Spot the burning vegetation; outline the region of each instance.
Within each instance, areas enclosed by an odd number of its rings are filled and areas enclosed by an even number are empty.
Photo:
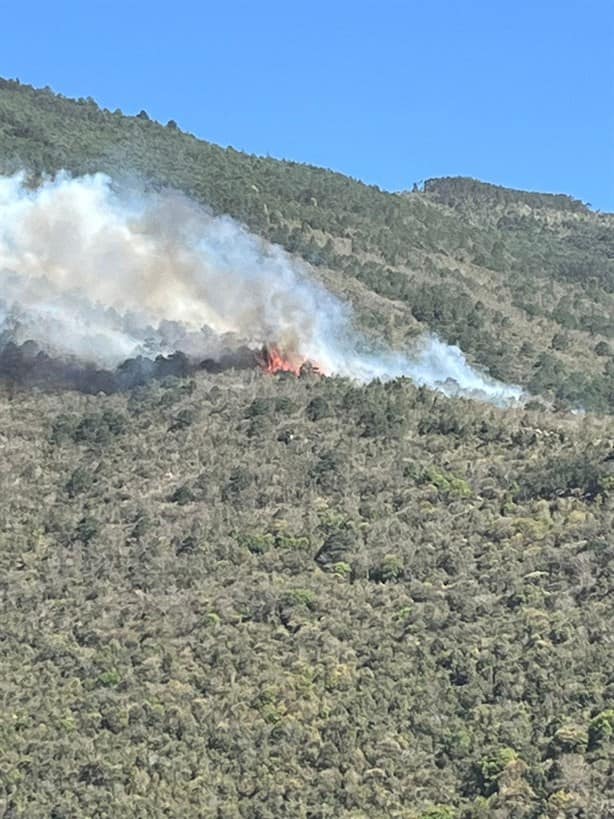
[[[258,363],[262,371],[271,374],[275,374],[284,372],[291,373],[298,377],[308,373],[323,374],[320,367],[299,354],[290,352],[284,352],[276,345],[264,345],[258,357]]]
[[[277,345],[266,345],[257,351],[245,345],[225,350],[217,358],[193,358],[180,351],[167,355],[159,355],[152,358],[141,356],[126,359],[114,368],[106,368],[83,362],[75,357],[50,355],[32,340],[19,344],[0,340],[0,379],[12,384],[45,389],[71,389],[90,394],[104,393],[110,394],[132,389],[153,380],[159,380],[170,376],[187,377],[197,372],[220,373],[230,370],[258,370],[270,375],[290,373],[297,377],[313,374],[322,375],[321,369],[298,354],[283,353]]]

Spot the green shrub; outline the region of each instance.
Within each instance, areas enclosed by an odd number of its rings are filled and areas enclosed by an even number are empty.
[[[79,522],[77,526],[77,535],[82,542],[87,545],[98,533],[100,527],[98,522],[91,516],[84,516]]]
[[[436,805],[426,810],[419,814],[419,819],[456,819],[457,815],[456,809],[454,807],[447,805]]]
[[[557,753],[569,753],[574,752],[581,753],[586,749],[589,738],[586,730],[579,726],[575,725],[564,725],[555,732],[553,739],[553,747]]]
[[[385,555],[380,564],[370,569],[369,574],[369,579],[379,582],[384,583],[395,581],[403,577],[404,569],[402,561],[397,555]]]
[[[331,412],[328,402],[322,396],[317,396],[311,400],[307,406],[306,410],[306,414],[309,419],[314,422],[330,416]]]
[[[614,709],[608,709],[599,714],[590,721],[588,731],[589,751],[601,745],[612,737],[614,733]]]
[[[94,476],[90,470],[84,467],[77,467],[72,473],[66,484],[66,491],[71,498],[88,491],[94,485]]]
[[[273,548],[275,544],[275,538],[272,534],[266,533],[255,533],[253,534],[239,535],[238,541],[241,546],[248,549],[253,554],[263,554]]]
[[[479,764],[479,770],[480,788],[483,794],[487,796],[495,792],[497,788],[497,783],[500,776],[507,766],[518,759],[518,755],[516,751],[508,747],[503,747],[492,754],[482,759]]]

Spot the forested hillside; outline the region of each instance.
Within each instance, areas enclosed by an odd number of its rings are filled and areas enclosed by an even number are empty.
[[[612,688],[611,577],[614,481],[611,427],[606,421],[498,409],[415,389],[408,381],[362,387],[340,380],[228,373],[155,383],[127,395],[88,397],[76,393],[3,395],[0,430],[2,519],[0,558],[3,605],[1,763],[6,816],[21,817],[353,817],[605,817],[611,815]]]
[[[225,150],[181,132],[172,120],[166,126],[150,121],[145,111],[134,117],[99,109],[92,99],[75,101],[8,81],[0,82],[0,159],[5,170],[24,168],[39,173],[65,168],[75,173],[99,171],[177,187],[219,212],[232,214],[255,231],[311,262],[327,285],[351,299],[364,326],[371,327],[397,345],[427,327],[450,343],[455,343],[497,378],[525,386],[529,391],[564,404],[607,412],[614,408],[614,215],[594,213],[570,197],[528,194],[464,179],[431,180],[411,194],[390,194],[335,173],[310,166],[250,156],[231,149]]]
[[[352,301],[359,325],[397,347],[427,328],[458,344],[496,377],[522,384],[538,399],[505,409],[416,387],[408,379],[362,384],[313,372],[268,374],[254,366],[217,372],[190,368],[177,378],[163,360],[150,383],[108,395],[26,387],[17,380],[0,380],[0,815],[12,819],[158,818],[248,819],[607,819],[614,814],[614,653],[612,649],[614,528],[614,219],[568,197],[512,191],[466,179],[433,179],[412,192],[391,194],[325,170],[222,150],[168,125],[102,110],[91,100],[74,101],[4,80],[0,84],[0,160],[4,171],[26,168],[32,179],[63,167],[75,173],[98,171],[179,188],[307,259],[325,285]]]

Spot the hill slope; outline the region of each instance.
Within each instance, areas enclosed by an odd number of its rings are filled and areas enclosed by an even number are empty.
[[[73,101],[9,81],[0,82],[0,156],[6,171],[24,167],[39,173],[65,168],[77,174],[103,170],[115,175],[140,176],[151,183],[176,186],[220,212],[232,214],[255,231],[315,264],[328,286],[352,299],[363,324],[385,334],[395,345],[426,327],[455,343],[499,379],[522,384],[535,393],[603,412],[614,407],[614,215],[594,213],[570,197],[528,194],[464,179],[430,180],[421,193],[390,194],[335,173],[303,165],[255,157],[206,143],[178,130],[173,122],[164,127],[143,116],[129,117],[99,109],[92,100]]]
[[[606,817],[611,815],[612,707],[611,581],[614,484],[611,423],[496,408],[418,390],[406,382],[358,387],[338,379],[300,379],[227,373],[190,380],[157,382],[132,394],[102,397],[19,393],[0,399],[2,462],[0,468],[0,584],[3,598],[0,694],[4,702],[0,756],[6,815],[27,819],[53,817],[346,817]]]
[[[612,815],[614,721],[611,642],[614,509],[614,434],[612,409],[612,219],[566,197],[515,192],[465,179],[430,180],[422,191],[391,195],[328,171],[221,150],[175,129],[3,81],[0,85],[0,157],[6,170],[138,173],[152,185],[173,184],[310,260],[318,277],[353,301],[361,325],[395,343],[431,327],[501,377],[531,385],[536,392],[601,410],[586,415],[527,408],[502,409],[417,388],[407,380],[361,385],[338,378],[269,376],[252,369],[163,378],[113,396],[27,389],[0,381],[0,665],[0,814],[15,819],[98,817],[217,817],[221,819],[491,819],[604,819]]]

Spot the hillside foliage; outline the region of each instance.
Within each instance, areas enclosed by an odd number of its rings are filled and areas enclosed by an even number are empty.
[[[127,394],[103,397],[13,391],[2,399],[1,545],[3,709],[0,763],[7,817],[133,816],[296,817],[600,817],[611,815],[612,713],[611,577],[614,518],[614,450],[609,421],[520,410],[499,410],[417,389],[407,381],[358,387],[344,380],[228,373],[156,382]]]
[[[203,817],[214,819],[606,819],[614,814],[614,654],[611,636],[614,503],[613,219],[567,197],[511,191],[465,179],[432,180],[410,194],[390,194],[322,169],[224,150],[167,125],[100,109],[92,100],[74,101],[10,81],[0,82],[0,154],[5,172],[26,167],[33,177],[58,170],[137,175],[148,185],[174,185],[304,257],[327,286],[351,300],[361,326],[399,346],[426,328],[457,344],[493,375],[528,386],[540,399],[510,410],[441,395],[403,380],[362,385],[341,378],[270,376],[255,370],[160,372],[146,385],[98,396],[0,382],[0,668],[0,815],[12,819]]]

